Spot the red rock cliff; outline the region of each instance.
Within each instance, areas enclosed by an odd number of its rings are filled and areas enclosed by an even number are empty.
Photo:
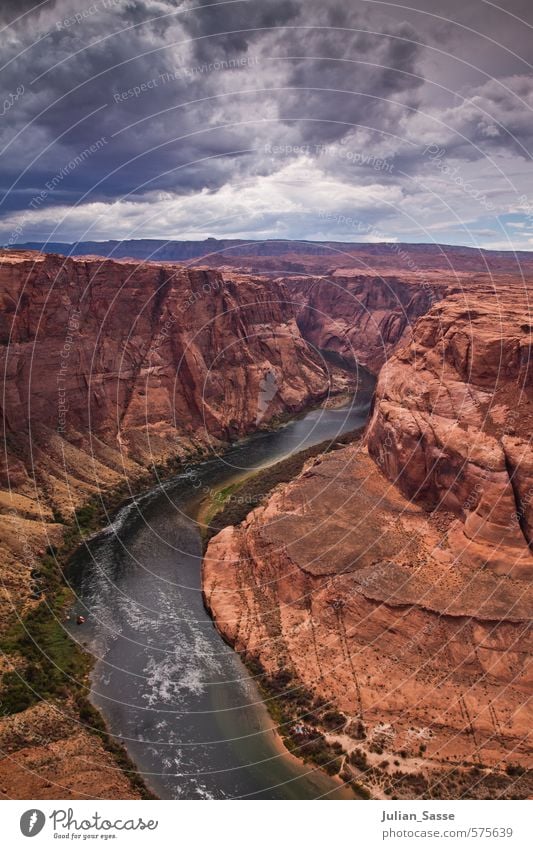
[[[246,277],[224,278],[216,271],[195,271],[176,266],[143,265],[38,255],[26,258],[4,257],[0,269],[2,363],[4,368],[4,412],[8,432],[18,433],[42,426],[68,434],[88,432],[137,459],[170,454],[192,439],[205,443],[209,436],[224,438],[240,436],[276,413],[297,410],[328,389],[326,379],[298,332],[283,284]],[[267,376],[274,389],[268,402],[262,397]]]
[[[418,321],[411,343],[396,353],[382,369],[377,386],[374,413],[368,428],[368,450],[387,476],[409,497],[456,514],[462,521],[459,544],[466,548],[473,565],[527,578],[533,577],[533,563],[529,547],[533,540],[533,466],[531,446],[533,427],[533,347],[532,324],[527,299],[507,292],[487,293],[448,298]]]
[[[371,272],[363,273],[359,270],[339,269],[319,278],[307,277],[289,279],[287,283],[298,309],[297,320],[303,334],[316,348],[332,350],[351,362],[357,361],[373,372],[377,372],[397,345],[408,336],[413,323],[430,309],[431,305],[459,286],[458,281],[445,273],[410,274],[406,272],[376,274]]]
[[[66,516],[90,495],[140,473],[148,464],[164,462],[248,433],[280,413],[296,412],[328,391],[328,376],[298,330],[292,308],[282,283],[235,275],[223,277],[218,271],[185,269],[178,265],[141,264],[97,259],[72,259],[35,253],[4,252],[0,266],[0,356],[3,379],[2,410],[5,426],[5,449],[0,470],[0,527],[4,552],[4,585],[18,603],[28,593],[28,564],[20,565],[23,548],[40,549],[58,538],[60,527],[53,521],[52,510]]]
[[[49,543],[61,543],[65,518],[89,497],[128,480],[136,491],[139,477],[149,464],[179,458],[250,432],[279,413],[296,412],[327,393],[329,380],[320,363],[301,336],[283,284],[235,274],[223,276],[216,270],[188,270],[178,265],[141,264],[97,259],[69,259],[32,253],[4,252],[0,257],[0,347],[4,441],[0,471],[0,634],[9,628],[16,617],[43,603],[34,579],[41,574],[41,556]],[[58,706],[52,701],[38,704],[20,713],[0,718],[0,792],[19,798],[133,798],[139,795],[100,740],[86,730],[75,704],[68,698]],[[25,659],[16,654],[3,657],[0,673],[24,674]]]
[[[376,798],[528,796],[533,790],[533,758],[528,737],[531,721],[531,629],[533,558],[531,552],[533,481],[531,435],[533,431],[532,326],[527,294],[518,287],[479,288],[449,297],[434,305],[381,371],[366,443],[339,450],[313,462],[295,481],[278,489],[238,527],[225,529],[210,541],[204,564],[204,591],[219,628],[243,654],[259,659],[269,676],[277,677],[280,668],[291,672],[293,685],[313,695],[312,715],[328,727],[323,705],[342,713],[330,738],[344,747],[343,777],[365,784]],[[513,773],[513,762],[531,769]]]

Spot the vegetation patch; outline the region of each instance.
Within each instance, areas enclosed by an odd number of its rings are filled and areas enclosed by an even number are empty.
[[[263,469],[239,482],[233,484],[220,491],[219,507],[214,502],[214,509],[210,509],[205,521],[208,527],[203,530],[204,552],[212,537],[228,526],[240,524],[255,507],[261,503],[276,486],[289,482],[299,475],[307,461],[322,454],[331,452],[354,442],[360,437],[363,429],[361,428],[341,435],[334,442],[326,440]]]
[[[54,552],[49,549],[41,564],[37,580],[40,592],[44,593],[44,599],[22,618],[14,622],[8,630],[0,639],[0,650],[13,658],[23,658],[25,662],[23,671],[12,670],[5,672],[2,678],[2,708],[8,714],[23,711],[39,701],[63,697],[70,693],[78,694],[84,687],[91,664],[90,657],[70,638],[62,623],[66,610],[72,601],[71,594],[62,582],[61,571]]]
[[[324,726],[322,704],[289,670],[281,669],[274,675],[268,675],[257,657],[244,656],[243,659],[257,683],[270,715],[274,721],[287,749],[293,754],[306,762],[314,764],[333,776],[340,773],[346,754],[339,742],[328,742],[320,726]]]

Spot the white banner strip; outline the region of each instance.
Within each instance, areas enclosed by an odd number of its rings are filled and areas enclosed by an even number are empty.
[[[524,849],[533,845],[531,838],[532,801],[460,801],[414,801],[410,802],[354,801],[332,802],[238,801],[6,801],[2,803],[2,845],[9,848],[22,846],[40,848],[68,844],[127,847],[188,847],[215,847],[219,849],[262,849],[297,847],[308,849],[328,849],[333,846],[350,847],[421,847],[492,847]]]

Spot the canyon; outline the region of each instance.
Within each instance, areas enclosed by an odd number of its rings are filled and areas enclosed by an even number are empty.
[[[496,254],[484,263],[464,249],[398,251],[370,246],[339,248],[261,250],[248,246],[194,259],[193,269],[181,263],[68,257],[25,250],[4,250],[0,263],[1,337],[5,450],[1,468],[2,621],[5,634],[15,620],[47,602],[36,590],[33,576],[48,546],[60,546],[65,527],[88,501],[120,489],[124,496],[227,444],[352,388],[345,371],[328,361],[364,366],[379,377],[366,434],[311,459],[294,481],[277,486],[239,525],[226,527],[209,541],[203,568],[204,597],[220,633],[270,681],[284,672],[311,700],[294,723],[310,727],[338,716],[324,736],[342,749],[341,778],[378,797],[531,795],[530,694],[533,463],[530,444],[533,421],[532,319],[529,304],[531,259]],[[60,701],[44,700],[0,718],[0,791],[29,798],[137,797],[138,793],[101,739],[86,728],[75,702],[68,695]],[[4,673],[24,675],[25,657],[4,650]]]

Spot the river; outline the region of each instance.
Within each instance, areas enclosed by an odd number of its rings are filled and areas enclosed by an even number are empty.
[[[179,475],[121,508],[111,524],[76,553],[69,576],[77,597],[72,622],[80,614],[87,618],[82,626],[71,625],[70,631],[96,658],[91,678],[91,701],[100,709],[113,736],[124,744],[148,786],[161,799],[208,799],[241,798],[270,799],[352,798],[351,792],[321,771],[297,760],[284,750],[256,686],[237,654],[222,641],[203,605],[201,590],[201,538],[196,519],[200,494],[303,449],[360,427],[366,422],[373,389],[373,379],[360,370],[360,388],[351,402],[340,408],[314,410],[271,432],[258,434],[228,449],[224,454],[195,465],[192,475]]]

